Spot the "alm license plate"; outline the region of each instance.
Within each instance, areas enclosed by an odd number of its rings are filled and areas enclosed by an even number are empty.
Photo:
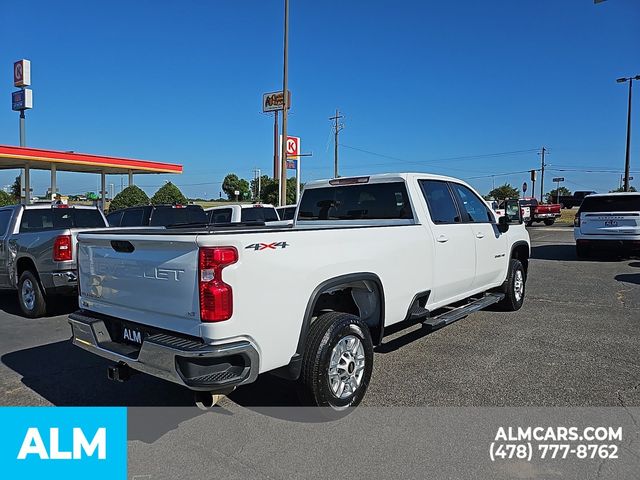
[[[618,225],[618,221],[616,220],[607,220],[604,222],[604,226],[607,227],[617,227]]]
[[[142,345],[142,343],[148,334],[142,330],[129,325],[124,324],[122,328],[122,332],[121,337],[123,342],[138,345]]]

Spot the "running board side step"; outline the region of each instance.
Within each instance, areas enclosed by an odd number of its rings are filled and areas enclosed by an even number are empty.
[[[423,324],[435,328],[440,328],[463,318],[474,312],[485,308],[493,304],[497,303],[505,298],[505,294],[501,293],[488,293],[482,297],[462,306],[433,317],[429,317],[420,322]]]

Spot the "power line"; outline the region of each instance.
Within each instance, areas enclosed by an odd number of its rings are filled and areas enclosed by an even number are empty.
[[[401,162],[425,164],[436,162],[485,158],[489,158],[509,155],[513,155],[536,152],[539,150],[535,148],[531,149],[490,153],[449,157],[444,157],[421,161],[411,161],[398,157],[379,153],[364,149],[343,144],[339,144],[343,147],[372,155],[390,159]]]
[[[524,170],[522,171],[518,171],[502,173],[497,173],[478,176],[467,177],[467,179],[476,179],[485,178],[498,177],[515,175],[524,173],[528,173],[531,171],[529,170]]]

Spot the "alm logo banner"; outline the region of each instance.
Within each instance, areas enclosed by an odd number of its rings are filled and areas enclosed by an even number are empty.
[[[126,408],[120,407],[0,407],[0,464],[5,478],[88,478],[95,480],[126,480],[127,431]]]

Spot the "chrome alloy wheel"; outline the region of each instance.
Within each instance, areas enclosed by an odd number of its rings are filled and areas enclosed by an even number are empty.
[[[519,302],[522,298],[524,293],[524,279],[522,270],[517,269],[515,273],[514,278],[514,294],[515,300]]]
[[[331,355],[328,372],[329,385],[334,395],[339,399],[343,399],[353,395],[360,386],[363,377],[365,366],[365,355],[364,348],[360,339],[353,335],[348,335],[340,340],[333,349]]]
[[[33,310],[35,305],[35,290],[32,282],[28,279],[23,281],[21,292],[22,300],[24,304],[28,310]]]

